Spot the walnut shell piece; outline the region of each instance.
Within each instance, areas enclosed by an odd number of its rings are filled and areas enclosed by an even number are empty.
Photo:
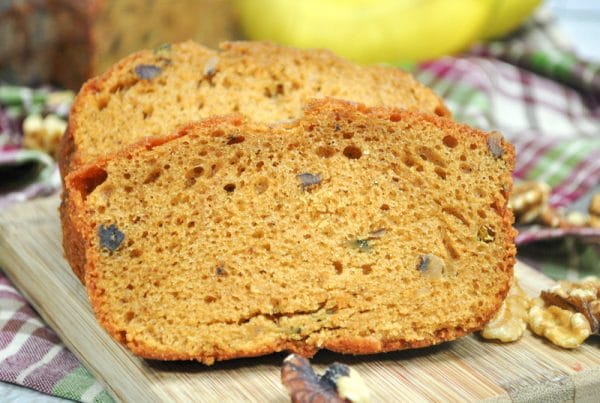
[[[334,363],[328,367],[323,375],[319,377],[311,367],[309,360],[295,354],[291,354],[284,360],[281,372],[282,382],[290,394],[293,403],[302,403],[306,402],[317,403],[342,403],[347,402],[364,403],[369,401],[369,392],[363,380],[357,371],[344,364]]]
[[[509,292],[500,309],[493,318],[489,321],[481,332],[481,336],[486,339],[499,340],[503,342],[512,342],[520,339],[526,330],[529,317],[529,309],[531,305],[531,298],[523,291],[515,277],[513,277],[513,281]]]
[[[309,402],[322,403],[343,403],[346,401],[339,397],[334,387],[330,382],[321,382],[319,378],[314,371],[308,359],[295,354],[291,354],[284,360],[281,372],[281,379],[283,384],[287,389],[293,403],[305,403]]]
[[[581,345],[591,333],[591,329],[590,324],[583,314],[564,309],[554,305],[546,307],[541,299],[537,299],[529,312],[529,324],[532,331],[538,335],[545,337],[553,343],[564,348],[575,348]]]
[[[591,216],[600,217],[600,193],[596,193],[592,198],[589,205],[588,210]]]
[[[600,193],[596,193],[592,198],[592,200],[590,200],[590,204],[588,208],[590,215],[589,223],[591,227],[600,228]]]
[[[65,120],[54,114],[50,114],[43,118],[38,114],[31,114],[25,118],[22,125],[23,133],[23,145],[25,148],[39,150],[46,152],[56,158],[58,154],[58,150],[60,139],[66,130],[67,124]]]
[[[510,195],[509,204],[514,213],[516,222],[522,224],[527,224],[535,222],[539,220],[547,208],[548,201],[551,189],[549,185],[543,182],[528,181],[515,184]]]

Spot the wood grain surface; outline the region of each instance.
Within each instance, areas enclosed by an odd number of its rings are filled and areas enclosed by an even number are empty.
[[[207,366],[194,362],[157,362],[137,358],[111,339],[97,324],[90,308],[84,288],[72,273],[63,256],[58,215],[58,197],[24,203],[0,213],[0,266],[71,350],[106,387],[117,400],[126,402],[189,401],[227,402],[231,401],[282,402],[288,401],[287,393],[280,383],[279,373],[284,353],[259,358],[235,360]],[[475,335],[429,348],[367,356],[347,356],[325,352],[319,353],[313,360],[319,370],[335,361],[350,364],[361,373],[372,393],[373,402],[402,401],[600,401],[600,337],[590,338],[583,346],[571,351],[560,349],[528,332],[519,342],[508,344],[488,342]],[[531,295],[538,295],[540,289],[550,287],[553,281],[519,262],[515,270],[523,288]]]

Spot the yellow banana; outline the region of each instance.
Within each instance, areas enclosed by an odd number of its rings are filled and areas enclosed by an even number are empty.
[[[493,0],[429,0],[425,1],[407,0],[238,0],[236,4],[240,14],[242,28],[248,37],[254,39],[268,39],[278,43],[300,47],[313,47],[328,48],[352,60],[365,63],[384,62],[416,61],[432,58],[460,50],[482,35],[486,23],[491,16]]]
[[[497,38],[506,35],[516,28],[530,15],[541,2],[541,0],[504,0],[501,1],[485,33],[485,38]]]
[[[498,27],[498,33],[513,23],[499,25],[495,17],[500,10],[502,18],[515,18],[523,13],[512,12],[510,7],[524,9],[520,3],[540,2],[539,0],[505,1],[514,5],[506,8],[501,0],[235,0],[243,32],[251,39],[268,40],[287,45],[305,48],[309,47],[328,48],[341,55],[357,62],[366,63],[388,62],[393,63],[421,61],[460,51],[481,38],[493,27]]]

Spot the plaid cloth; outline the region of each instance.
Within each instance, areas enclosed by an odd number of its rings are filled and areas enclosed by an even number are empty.
[[[45,393],[65,398],[87,402],[112,402],[113,400],[104,389],[80,363],[77,359],[63,344],[53,330],[43,323],[28,303],[9,282],[3,275],[0,279],[0,380],[24,386]]]
[[[459,57],[448,57],[414,66],[413,73],[443,97],[457,120],[488,130],[499,130],[515,145],[517,152],[516,180],[535,180],[547,182],[553,187],[550,202],[552,206],[566,208],[585,207],[591,192],[600,191],[600,66],[580,60],[556,30],[550,17],[541,11],[520,30],[504,40],[479,45]],[[43,324],[23,298],[0,273],[0,380],[25,386],[53,395],[81,401],[107,402],[113,400],[59,340],[54,332]],[[518,254],[521,259],[555,278],[576,277],[592,274],[600,275],[600,231],[591,229],[562,230],[529,227],[520,229]],[[10,165],[16,170],[26,154],[18,148],[20,112],[14,110],[16,104],[26,112],[34,105],[44,104],[45,94],[24,90],[16,97],[12,88],[12,120],[0,117],[0,170]],[[45,176],[35,178],[26,186],[0,196],[0,206],[58,189],[59,184],[51,179],[53,167],[48,167]],[[39,161],[44,167],[47,163],[40,154],[30,154],[27,158]]]

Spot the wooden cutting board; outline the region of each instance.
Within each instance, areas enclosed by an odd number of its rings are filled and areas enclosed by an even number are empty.
[[[72,273],[63,256],[56,197],[22,204],[0,213],[0,265],[18,288],[22,291],[49,325],[54,328],[68,347],[107,388],[117,400],[133,402],[168,401],[236,401],[285,402],[289,399],[279,380],[280,365],[286,354],[278,354],[260,358],[235,360],[208,367],[195,362],[157,362],[136,358],[109,337],[97,324],[91,311],[84,288]],[[583,346],[571,351],[560,349],[527,332],[520,341],[510,344],[487,342],[475,335],[441,345],[418,350],[355,357],[323,352],[313,359],[319,370],[336,360],[351,365],[361,373],[372,393],[372,401],[481,401],[600,401],[600,337],[590,338]],[[552,286],[551,280],[522,264],[518,264],[515,271],[524,289],[531,295],[538,295],[540,289]]]

